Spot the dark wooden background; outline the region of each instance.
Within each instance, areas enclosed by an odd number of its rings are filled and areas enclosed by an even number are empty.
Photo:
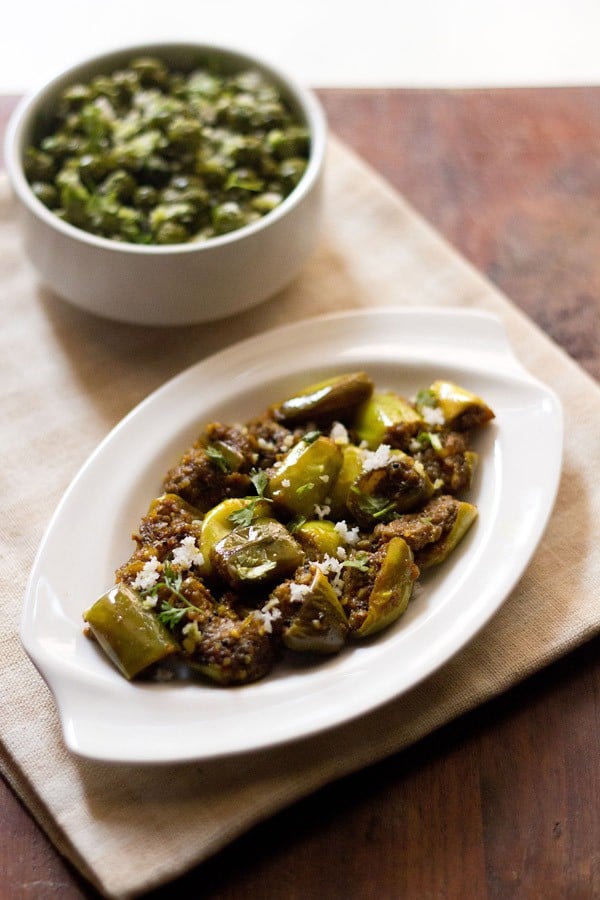
[[[168,886],[145,896],[147,900],[194,897],[206,900],[407,900],[526,898],[545,900],[585,900],[600,896],[600,639],[596,639],[521,685],[400,754],[331,785],[253,829],[214,858]],[[333,132],[365,158],[463,253],[593,376],[600,379],[600,88],[453,91],[433,90],[319,90]],[[95,898],[95,892],[62,860],[9,788],[0,780],[0,900]],[[16,100],[0,97],[0,131]]]

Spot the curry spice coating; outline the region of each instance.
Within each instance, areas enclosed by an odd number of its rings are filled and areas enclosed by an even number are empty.
[[[132,555],[115,573],[116,585],[84,614],[89,631],[126,676],[150,675],[174,656],[199,675],[221,686],[244,685],[263,678],[288,652],[310,654],[316,659],[389,628],[405,611],[420,573],[447,560],[477,518],[477,508],[464,497],[471,486],[478,455],[471,448],[472,435],[494,418],[491,409],[476,395],[449,382],[437,381],[412,401],[388,391],[378,393],[366,373],[350,373],[310,385],[244,424],[210,423],[164,477],[163,493],[152,502],[133,537],[136,545]],[[111,619],[111,602],[118,591],[119,615]]]

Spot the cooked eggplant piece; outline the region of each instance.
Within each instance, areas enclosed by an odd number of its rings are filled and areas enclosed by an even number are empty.
[[[433,499],[418,512],[400,516],[387,523],[375,526],[374,536],[377,541],[385,542],[395,537],[402,537],[412,549],[418,569],[426,569],[443,562],[455,548],[477,517],[477,508],[473,505],[449,495],[444,495]]]
[[[192,536],[198,543],[202,527],[202,512],[175,494],[164,494],[152,501],[146,514],[142,519],[137,532],[133,537],[138,546],[128,561],[115,572],[115,584],[123,583],[132,584],[145,564],[155,556],[161,561],[166,559],[185,538]]]
[[[344,644],[349,628],[347,617],[334,589],[324,574],[317,569],[310,584],[299,585],[301,596],[298,610],[292,616],[290,623],[283,629],[283,643],[290,649],[297,652],[308,652],[320,654],[328,654],[337,653]]]
[[[362,449],[352,443],[342,446],[342,464],[337,477],[334,482],[329,495],[330,499],[331,515],[334,519],[342,519],[348,514],[348,497],[351,489],[363,471],[364,455]]]
[[[143,551],[141,555],[147,559],[147,551],[151,548],[152,554],[163,560],[181,541],[185,536],[192,535],[198,539],[202,525],[202,515],[201,511],[176,494],[166,493],[153,500],[150,504],[147,512],[141,521],[137,533],[132,535],[138,546],[138,551]],[[117,581],[128,579],[121,579],[117,572]]]
[[[183,647],[190,667],[222,686],[239,685],[253,682],[265,676],[271,669],[276,657],[276,648],[264,626],[262,619],[253,612],[241,620],[224,616],[213,616],[200,628],[192,621],[185,625]]]
[[[481,426],[494,418],[494,413],[481,398],[469,391],[449,381],[437,380],[430,386],[429,391],[443,415],[447,426],[461,431],[468,430]]]
[[[342,464],[342,452],[339,446],[327,437],[319,436],[314,439],[302,439],[290,450],[269,480],[265,495],[290,514],[311,518],[315,513],[315,507],[323,505],[331,490]]]
[[[354,428],[359,442],[365,442],[369,450],[374,450],[383,443],[405,449],[413,436],[423,427],[423,420],[410,402],[394,392],[389,391],[376,393],[359,408],[354,424]]]
[[[207,444],[205,449],[212,462],[217,465],[226,474],[239,471],[245,466],[245,457],[236,447],[221,440],[216,440],[211,443]]]
[[[348,614],[351,635],[360,638],[369,636],[387,627],[405,611],[412,592],[413,584],[419,573],[409,546],[401,537],[394,537],[374,554],[369,554],[365,566],[358,568],[350,568],[345,571],[342,595],[342,603]]]
[[[275,519],[263,520],[246,527],[237,527],[220,540],[212,549],[210,556],[212,565],[217,573],[226,583],[235,588],[248,587],[288,577],[304,560],[304,554],[301,547],[284,526]]]
[[[367,471],[363,471],[351,487],[347,501],[351,513],[361,526],[372,527],[379,522],[386,521],[401,513],[406,512],[427,501],[434,494],[434,488],[422,465],[401,451],[388,449],[388,453],[381,458],[381,465],[374,461],[369,465],[367,460]]]
[[[453,523],[438,541],[432,543],[422,549],[417,556],[418,565],[420,569],[428,569],[443,562],[454,550],[476,519],[478,514],[477,508],[473,505],[464,501],[456,501],[456,511]]]
[[[268,416],[263,416],[248,423],[249,434],[256,443],[257,455],[256,465],[257,469],[268,469],[277,461],[284,457],[289,450],[302,436],[305,428],[291,430]]]
[[[204,577],[212,572],[211,556],[212,548],[236,527],[235,519],[243,510],[247,510],[253,519],[270,515],[270,505],[267,501],[251,498],[230,498],[223,501],[207,513],[203,521],[199,546],[204,558],[204,562],[200,570]]]
[[[213,448],[195,444],[183,455],[178,464],[167,473],[164,482],[164,490],[169,493],[176,494],[205,513],[223,499],[231,497],[243,497],[251,491],[251,484],[249,475],[243,472],[231,471],[223,464],[223,454]]]
[[[333,521],[325,520],[309,520],[298,525],[294,530],[294,536],[303,548],[309,559],[315,559],[324,556],[336,556],[339,548],[343,546],[343,540]]]
[[[370,378],[362,371],[338,376],[310,385],[297,394],[272,407],[270,411],[274,418],[287,424],[311,421],[347,419],[359,405],[371,395],[374,385]]]
[[[442,429],[438,431],[424,431],[418,435],[415,443],[419,444],[419,449],[414,451],[412,455],[422,464],[437,493],[450,493],[456,495],[468,490],[471,486],[478,459],[478,454],[468,449],[469,433]]]
[[[150,666],[171,655],[180,649],[172,635],[160,621],[152,610],[144,607],[142,597],[128,585],[120,584],[103,595],[85,612],[83,617],[92,634],[108,657],[126,678],[131,679]]]
[[[308,387],[244,424],[210,423],[164,479],[165,493],[152,502],[134,537],[138,548],[116,574],[116,585],[85,612],[86,632],[95,638],[126,678],[133,678],[172,653],[219,685],[241,685],[265,676],[283,649],[318,654],[337,653],[350,636],[361,640],[390,626],[405,610],[419,571],[442,563],[454,550],[477,518],[477,507],[456,498],[470,487],[478,456],[470,447],[471,432],[495,416],[480,397],[449,381],[437,380],[410,401],[390,390],[375,393],[373,383],[363,371],[336,376]]]
[[[238,425],[226,425],[219,422],[215,422],[208,425],[205,432],[201,437],[200,443],[208,450],[213,462],[226,473],[242,471],[249,472],[255,464],[257,459],[257,449],[256,440],[247,427]]]

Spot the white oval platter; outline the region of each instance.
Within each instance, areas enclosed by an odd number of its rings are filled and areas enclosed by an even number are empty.
[[[523,573],[543,533],[556,496],[562,457],[562,410],[555,394],[525,371],[512,352],[500,321],[488,314],[454,309],[398,309],[343,313],[297,323],[253,337],[189,368],[143,401],[105,439],[76,476],[54,514],[38,552],[27,586],[21,629],[22,642],[55,696],[67,747],[78,755],[101,760],[154,763],[204,759],[265,748],[313,734],[350,720],[407,691],[447,662],[491,619]],[[353,644],[334,657],[311,665],[285,663],[257,684],[227,689],[193,681],[127,683],[82,631],[82,612],[112,584],[114,570],[134,549],[130,537],[151,499],[161,492],[161,479],[209,420],[245,421],[298,388],[335,373],[365,369],[378,385],[410,396],[436,378],[449,378],[483,396],[497,414],[476,440],[481,462],[470,498],[479,507],[479,519],[447,564],[427,576],[405,615],[388,630],[365,644]]]

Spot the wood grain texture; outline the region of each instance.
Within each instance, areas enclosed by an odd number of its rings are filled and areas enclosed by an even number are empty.
[[[600,756],[599,751],[600,641],[595,640],[494,701],[455,722],[405,752],[333,784],[252,830],[211,860],[170,885],[147,895],[147,900],[200,897],[206,900],[308,900],[384,900],[432,898],[582,900],[600,895]],[[482,91],[320,90],[333,131],[373,165],[461,252],[503,290],[592,375],[600,377],[600,88]],[[0,781],[0,897],[4,900],[55,898],[78,900],[97,896],[58,855],[7,786]],[[0,129],[4,125],[15,98],[0,98]]]
[[[465,255],[479,269],[483,271],[595,377],[600,378],[600,267],[597,262],[600,245],[600,90],[577,88],[548,90],[447,91],[336,91],[323,94],[332,130],[354,147]]]

